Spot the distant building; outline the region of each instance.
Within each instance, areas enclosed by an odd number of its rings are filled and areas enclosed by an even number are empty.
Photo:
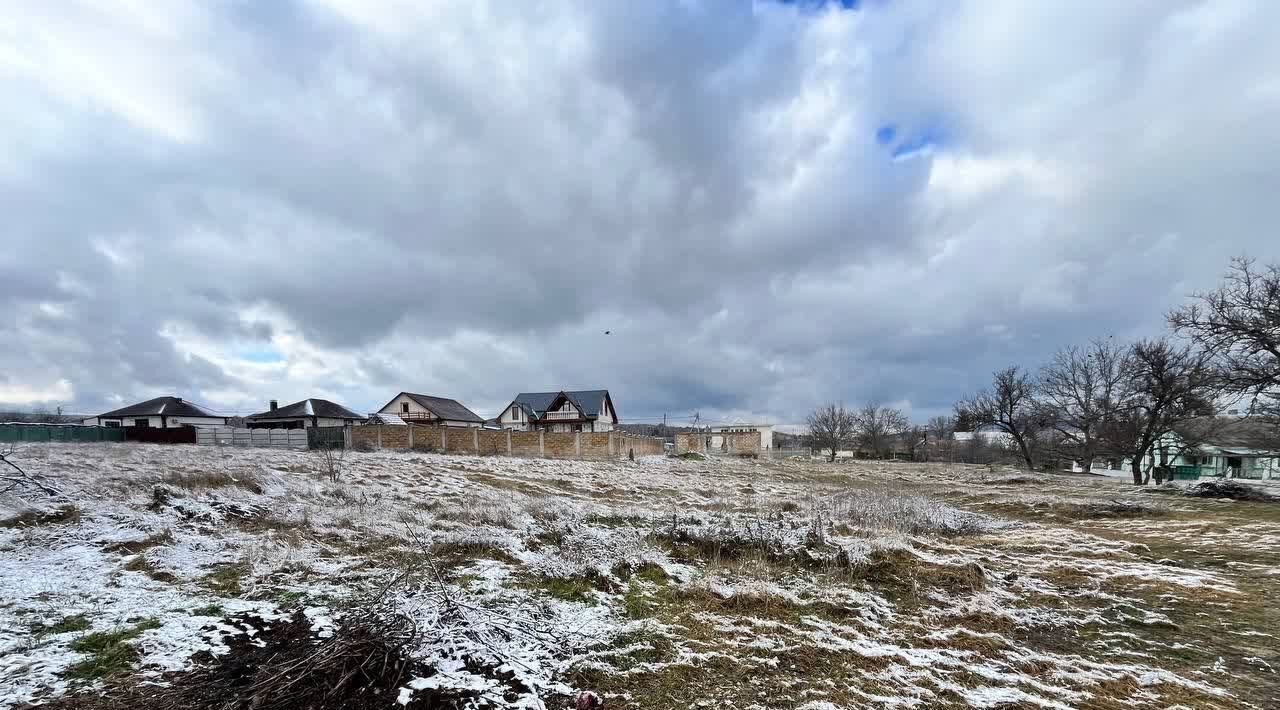
[[[1192,419],[1176,427],[1174,431],[1160,438],[1143,461],[1144,471],[1163,465],[1168,466],[1175,477],[1188,479],[1209,476],[1251,479],[1280,479],[1280,421],[1264,417],[1207,416]],[[1125,460],[1123,467],[1128,469],[1131,463]]]
[[[96,416],[84,419],[81,424],[111,427],[147,427],[168,428],[186,426],[223,426],[227,424],[227,418],[212,413],[179,397],[169,396],[162,396],[131,405]]]
[[[363,423],[367,418],[327,399],[310,398],[280,407],[275,400],[270,400],[269,410],[248,416],[245,421],[247,428],[296,429],[314,427],[342,426]]]
[[[456,400],[447,398],[406,392],[401,392],[377,412],[380,414],[392,414],[398,416],[405,423],[416,423],[452,426],[479,427],[484,424],[484,419]]]
[[[710,428],[711,439],[710,446],[717,449],[721,447],[724,439],[722,435],[726,433],[760,432],[760,449],[772,449],[773,439],[773,425],[766,424],[735,423],[721,426],[715,426]]]
[[[618,425],[618,418],[608,390],[519,393],[496,419],[501,428],[524,431],[538,430],[566,432],[578,431],[595,432],[610,432]]]
[[[1012,443],[1012,438],[1008,433],[993,427],[984,427],[974,431],[957,431],[952,433],[952,439],[958,442],[967,442],[971,441],[976,437],[980,439],[987,445],[1006,445]]]

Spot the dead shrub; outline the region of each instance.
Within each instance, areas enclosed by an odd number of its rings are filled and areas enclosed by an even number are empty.
[[[81,509],[73,504],[65,504],[53,509],[25,509],[11,517],[0,519],[0,528],[15,528],[62,524],[78,524],[81,519]]]
[[[161,479],[161,483],[180,489],[191,490],[202,490],[235,487],[241,488],[260,495],[266,491],[255,475],[243,471],[236,475],[223,471],[173,471]]]
[[[423,688],[404,698],[402,691],[412,679],[436,676],[436,668],[410,657],[420,633],[408,618],[378,610],[364,610],[347,618],[339,632],[317,640],[305,615],[299,611],[283,621],[272,621],[250,614],[230,618],[226,623],[260,629],[256,635],[240,634],[227,637],[228,652],[215,656],[206,651],[195,654],[193,670],[163,674],[163,684],[132,685],[110,695],[95,691],[58,700],[46,706],[58,710],[121,710],[176,710],[180,708],[206,708],[210,710],[297,710],[301,708],[341,708],[345,710],[383,710],[391,707],[418,710],[487,707],[478,690]],[[468,671],[485,676],[517,693],[526,691],[513,672],[473,659],[460,659]],[[564,707],[567,698],[545,698]]]

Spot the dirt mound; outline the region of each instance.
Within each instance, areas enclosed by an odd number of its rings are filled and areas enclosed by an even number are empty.
[[[1252,501],[1273,502],[1278,501],[1276,497],[1258,487],[1228,479],[1202,481],[1189,487],[1184,491],[1184,495],[1195,497],[1212,498],[1226,498],[1244,501]]]
[[[428,689],[408,693],[405,689],[410,680],[434,676],[434,668],[408,657],[407,648],[413,637],[412,628],[398,619],[381,619],[370,615],[345,624],[328,638],[316,639],[309,621],[301,611],[282,621],[268,621],[253,615],[234,616],[222,623],[257,630],[256,634],[239,634],[225,640],[230,650],[217,656],[204,652],[193,657],[196,667],[189,671],[165,674],[166,687],[141,687],[129,682],[118,694],[109,690],[96,698],[87,694],[67,697],[41,707],[62,710],[184,710],[192,707],[213,710],[423,710],[491,707],[483,698],[465,691]],[[466,663],[468,670],[516,686],[510,672]]]

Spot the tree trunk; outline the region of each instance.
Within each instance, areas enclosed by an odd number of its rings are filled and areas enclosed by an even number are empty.
[[[1141,457],[1135,457],[1131,462],[1131,471],[1134,485],[1139,486],[1143,485],[1143,477],[1141,461]]]
[[[1017,437],[1017,441],[1020,451],[1029,471],[1034,471],[1035,468],[1033,460],[1025,441],[1022,437]]]

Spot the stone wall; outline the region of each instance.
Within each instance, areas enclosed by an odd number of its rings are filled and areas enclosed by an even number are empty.
[[[679,432],[675,434],[675,452],[677,455],[691,452],[701,454],[705,454],[706,435],[700,432]]]
[[[543,455],[548,458],[578,458],[576,433],[566,432],[544,432],[543,447]]]
[[[538,457],[542,456],[541,442],[541,432],[533,431],[513,431],[510,433],[511,439],[511,453],[514,456],[533,457]]]
[[[758,455],[761,451],[761,436],[759,431],[752,432],[729,432],[721,434],[724,444],[721,452],[733,455],[741,455],[745,456]]]
[[[479,446],[478,453],[482,455],[504,455],[508,454],[508,442],[507,440],[509,432],[481,429],[476,429]]]
[[[663,441],[659,438],[628,435],[620,432],[537,432],[503,431],[458,427],[368,425],[351,427],[351,443],[353,447],[394,450],[416,449],[442,451],[447,453],[603,460],[614,458],[625,458],[632,453],[636,456],[657,455],[664,453]]]
[[[615,435],[610,433],[599,433],[583,432],[579,436],[580,457],[584,459],[609,459],[613,454],[611,444]]]

